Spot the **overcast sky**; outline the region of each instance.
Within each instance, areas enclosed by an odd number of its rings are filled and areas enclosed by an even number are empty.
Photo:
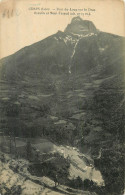
[[[0,37],[0,58],[7,56],[26,46],[43,39],[46,37],[55,33],[59,30],[64,31],[65,28],[71,20],[73,16],[41,15],[34,15],[34,11],[28,10],[33,7],[48,8],[54,9],[61,8],[82,9],[86,8],[87,9],[89,8],[97,11],[92,11],[90,16],[81,16],[81,18],[93,21],[93,22],[98,29],[105,32],[109,32],[118,35],[125,36],[125,20],[124,5],[122,1],[118,0],[95,0],[97,1],[91,0],[57,0],[59,1],[53,0],[16,0],[10,0],[8,1],[6,0],[1,4],[0,9],[1,16],[0,17],[0,24],[1,28]],[[7,10],[9,10],[9,16],[7,11]]]

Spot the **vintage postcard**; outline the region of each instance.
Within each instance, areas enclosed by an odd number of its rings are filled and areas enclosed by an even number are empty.
[[[0,3],[0,195],[111,195],[124,195],[124,144],[125,106],[125,8],[123,0],[15,0],[1,0]]]

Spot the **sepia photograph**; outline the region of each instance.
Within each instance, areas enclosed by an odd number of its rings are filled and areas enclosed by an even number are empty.
[[[125,115],[125,11],[124,1],[119,0],[58,0],[35,0],[1,0],[0,3],[0,195],[124,195],[125,175],[124,163],[125,151],[124,138]]]

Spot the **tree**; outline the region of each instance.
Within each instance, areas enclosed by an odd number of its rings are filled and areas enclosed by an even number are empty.
[[[26,151],[27,159],[30,160],[32,156],[32,148],[31,143],[28,139],[26,146]]]

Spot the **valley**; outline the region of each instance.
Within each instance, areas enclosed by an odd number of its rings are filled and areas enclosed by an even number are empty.
[[[45,39],[30,46],[24,48],[12,55],[5,58],[0,61],[0,150],[1,158],[0,173],[0,193],[7,195],[7,193],[22,195],[31,193],[31,195],[38,194],[70,194],[78,195],[82,194],[91,195],[123,195],[124,187],[124,175],[123,171],[124,167],[124,106],[125,101],[124,94],[124,50],[125,38],[102,32],[96,29],[95,25],[90,21],[83,20],[79,17],[75,17],[67,27],[64,32],[59,31],[55,34]],[[60,182],[57,186],[55,181]]]

